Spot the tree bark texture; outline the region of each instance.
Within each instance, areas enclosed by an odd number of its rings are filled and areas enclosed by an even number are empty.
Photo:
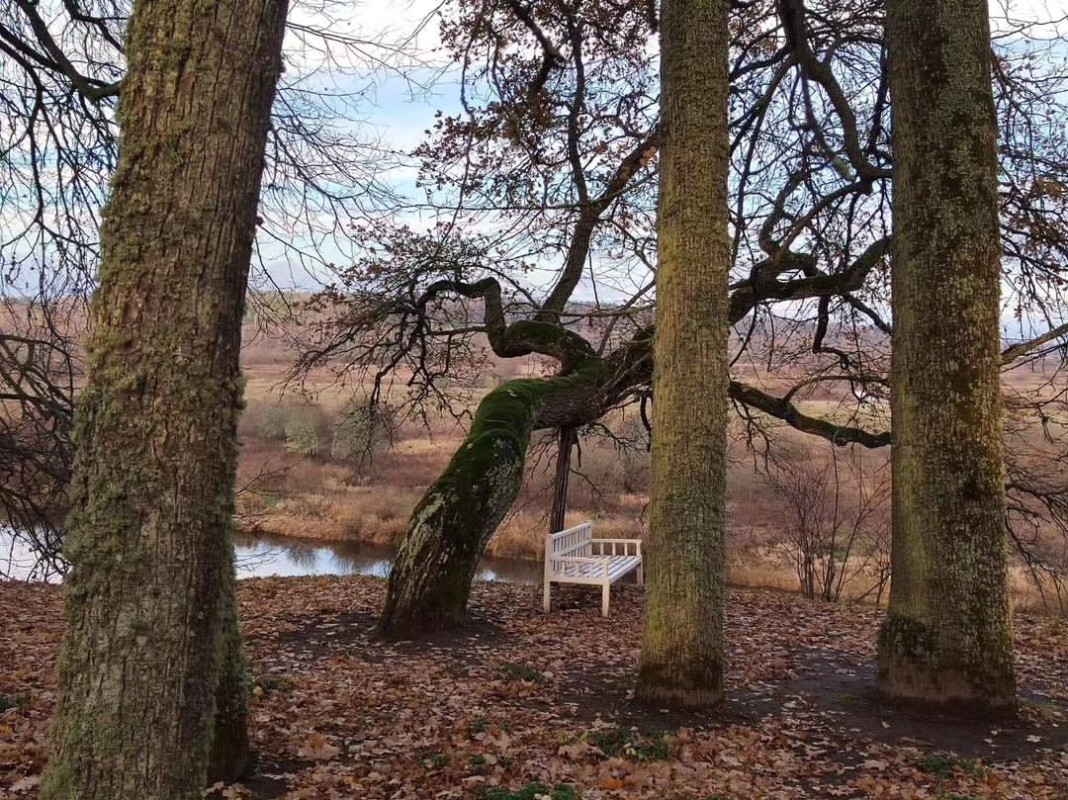
[[[1000,261],[995,113],[991,88],[990,37],[986,3],[981,0],[887,0],[887,41],[894,120],[893,368],[892,373],[893,451],[893,573],[889,612],[880,636],[878,681],[889,699],[1011,713],[1016,703],[1006,579],[1006,535],[1000,390]]]
[[[66,630],[60,663],[60,696],[41,796],[50,800],[182,800],[202,797],[211,760],[217,777],[233,777],[245,759],[246,689],[233,589],[232,523],[236,425],[243,387],[238,364],[241,324],[270,111],[279,72],[286,0],[136,0],[125,45],[129,63],[119,105],[121,152],[104,218],[99,288],[93,300],[86,384],[77,404],[75,438],[77,451],[66,547],[73,568],[66,585]]]
[[[664,0],[661,24],[661,142],[656,329],[654,338],[652,464],[650,531],[646,548],[646,605],[637,698],[648,704],[694,709],[716,707],[723,699],[724,623],[724,546],[728,393],[727,341],[729,326],[728,278],[730,251],[727,224],[727,106],[728,4],[723,0]]]
[[[404,636],[459,624],[465,615],[471,584],[485,545],[515,500],[522,482],[526,454],[543,388],[541,381],[511,381],[494,390],[482,400],[468,434],[439,479],[429,488],[413,512],[390,573],[386,603],[377,628],[386,636]]]

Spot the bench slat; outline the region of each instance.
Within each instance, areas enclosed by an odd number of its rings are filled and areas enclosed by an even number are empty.
[[[613,582],[639,567],[641,563],[641,559],[636,557],[617,557],[610,558],[608,566],[608,573]]]

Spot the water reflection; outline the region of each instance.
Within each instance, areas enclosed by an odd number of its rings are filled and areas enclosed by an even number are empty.
[[[390,548],[351,542],[313,542],[273,536],[248,536],[240,535],[236,538],[237,578],[272,576],[327,575],[346,575],[351,574],[387,578],[394,553]],[[538,562],[515,559],[486,558],[482,562],[476,575],[476,580],[529,584],[539,584],[542,578],[542,568]]]
[[[235,539],[237,578],[278,576],[356,575],[387,578],[394,553],[392,549],[352,542],[313,542],[285,537],[237,535]],[[43,577],[33,571],[38,561],[24,537],[16,536],[13,530],[0,525],[0,579],[39,580]],[[541,565],[536,562],[514,559],[487,558],[482,561],[475,580],[530,584],[541,583]],[[52,582],[59,582],[60,576],[53,574],[46,578]]]
[[[40,582],[59,583],[62,579],[62,575],[51,561],[39,557],[32,544],[38,537],[27,535],[0,523],[0,579],[25,580]]]

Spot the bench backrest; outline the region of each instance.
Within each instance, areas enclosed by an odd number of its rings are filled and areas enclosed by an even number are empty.
[[[578,557],[590,555],[590,543],[592,539],[592,523],[586,522],[571,528],[557,532],[548,535],[546,542],[546,549],[545,553],[547,562],[555,557],[568,555]]]

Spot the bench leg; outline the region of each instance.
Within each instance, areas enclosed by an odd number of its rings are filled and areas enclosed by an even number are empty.
[[[549,613],[551,609],[551,580],[545,579],[543,587],[543,609],[544,613]]]
[[[637,569],[637,586],[644,586],[644,564],[640,563]]]
[[[602,587],[602,600],[601,609],[603,617],[608,617],[609,613],[610,591],[610,583],[605,583]]]

